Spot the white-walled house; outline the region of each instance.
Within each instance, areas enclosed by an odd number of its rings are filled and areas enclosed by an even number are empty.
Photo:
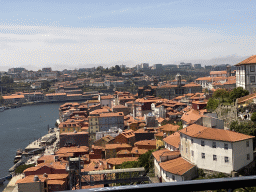
[[[235,65],[236,67],[236,87],[242,87],[242,88],[247,90],[251,93],[255,90],[256,86],[256,55],[254,55],[250,57]]]
[[[194,165],[185,160],[184,158],[180,157],[180,152],[178,151],[171,151],[168,149],[162,149],[152,153],[153,157],[154,155],[154,160],[155,174],[159,179],[162,182],[172,182],[190,180],[196,177],[197,175],[197,170],[196,165]]]
[[[196,124],[194,124],[180,130],[180,152],[182,157],[199,168],[209,170],[231,174],[232,171],[237,171],[247,165],[253,161],[253,140],[254,136],[250,136],[232,131],[213,128],[204,127]]]

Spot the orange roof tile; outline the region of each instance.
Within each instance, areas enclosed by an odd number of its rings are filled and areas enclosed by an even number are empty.
[[[249,101],[255,98],[256,98],[256,93],[252,93],[252,94],[247,95],[243,97],[237,99],[238,104],[245,103],[243,102]]]
[[[111,158],[107,159],[107,163],[110,164],[115,165],[119,165],[123,163],[123,162],[132,161],[137,161],[138,159],[138,157],[123,157],[121,158]]]
[[[137,154],[141,155],[147,152],[149,150],[147,149],[138,149],[138,147],[133,147],[131,151],[132,154]]]
[[[176,132],[172,134],[163,139],[163,141],[170,145],[176,147],[174,148],[179,148],[180,142],[180,133],[178,132]]]
[[[47,178],[43,175],[37,175],[41,181],[42,182],[43,182],[48,178],[50,180],[63,180],[67,178],[68,178],[68,174],[47,174],[48,177]],[[34,176],[36,175],[29,175],[25,177],[25,178],[17,180],[16,184],[23,183],[30,183],[34,182]]]
[[[235,65],[235,66],[244,65],[252,64],[256,64],[256,55],[254,55],[246,59]]]
[[[165,148],[165,149],[158,150],[153,152],[152,154],[154,157],[158,162],[160,161],[160,157],[169,156],[179,156],[180,154],[180,152],[178,151],[170,151],[170,150]]]
[[[192,168],[196,166],[197,165],[194,165],[190,163],[181,157],[177,157],[179,158],[174,159],[164,162],[163,162],[159,164],[162,169],[173,174],[178,175],[182,175]]]
[[[129,148],[130,147],[131,149],[132,146],[128,144],[124,143],[120,143],[122,144],[106,144],[105,149],[109,149],[124,148]]]
[[[135,146],[142,145],[147,145],[156,146],[156,140],[140,140],[142,141],[138,141],[134,143]]]
[[[254,138],[254,136],[247,135],[239,133],[233,131],[218,129],[214,128],[210,128],[195,124],[194,124],[180,130],[180,133],[182,133],[191,137],[204,139],[215,140],[231,142],[234,142],[249,139]]]
[[[188,112],[183,114],[181,118],[181,119],[189,124],[192,124],[193,123],[203,116],[204,115],[199,113],[201,112],[193,109]]]
[[[88,152],[89,150],[90,149],[86,146],[78,146],[80,147],[76,146],[73,146],[69,147],[63,147],[59,149],[56,153],[57,154],[71,153],[80,152]]]
[[[212,71],[211,70],[210,75],[212,75],[225,74],[227,74],[227,71]]]
[[[169,131],[167,132],[172,131],[174,132],[178,130],[179,126],[177,125],[169,124],[165,124],[167,125],[160,126],[159,129],[163,131]]]

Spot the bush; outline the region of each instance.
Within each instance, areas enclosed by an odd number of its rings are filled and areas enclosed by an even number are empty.
[[[35,167],[35,164],[30,164],[28,165],[24,164],[19,166],[15,169],[15,173],[18,174],[24,173],[23,172],[23,171],[30,167]]]

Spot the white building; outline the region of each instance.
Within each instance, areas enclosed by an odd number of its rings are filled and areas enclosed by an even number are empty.
[[[256,78],[255,80],[256,74],[256,68],[255,70],[256,62],[256,55],[254,55],[250,57],[239,63],[235,65],[236,67],[236,87],[242,87],[242,88],[247,90],[251,93],[253,93],[256,87]]]
[[[174,182],[181,181],[190,180],[196,177],[197,175],[197,170],[196,166],[190,163],[180,156],[180,152],[178,151],[171,151],[167,149],[163,149],[153,152],[152,154],[154,157],[155,177],[156,176],[159,178],[160,182]]]
[[[253,140],[254,136],[251,136],[227,130],[218,129],[205,127],[198,125],[194,124],[185,128],[180,131],[180,152],[182,157],[193,164],[197,165],[198,168],[231,174],[232,171],[237,171],[247,165],[253,161]]]
[[[166,118],[166,110],[164,106],[162,105],[160,105],[156,103],[152,103],[151,105],[152,115],[155,116],[156,116],[156,118],[162,117],[160,118]]]
[[[105,106],[112,107],[112,105],[114,98],[112,95],[104,96],[98,95],[98,99],[100,102],[101,107]]]
[[[118,135],[122,133],[123,131],[122,129],[115,127],[110,128],[108,131],[106,131],[96,132],[96,141],[102,138],[103,137],[107,136],[108,135],[113,137],[114,138]]]

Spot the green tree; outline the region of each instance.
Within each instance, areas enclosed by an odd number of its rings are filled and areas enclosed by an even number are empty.
[[[13,79],[11,77],[7,76],[2,76],[1,79],[1,83],[4,84],[9,84],[13,83]]]
[[[217,99],[211,98],[210,98],[207,103],[206,109],[210,111],[214,111],[218,106],[219,102]]]
[[[235,101],[235,99],[245,96],[249,94],[249,91],[246,90],[241,87],[237,87],[239,88],[235,88],[231,91],[230,95],[230,99],[231,101]]]
[[[137,161],[126,161],[128,162],[124,162],[120,165],[116,166],[117,169],[134,168],[139,167],[139,162]]]
[[[4,101],[3,97],[2,96],[1,94],[0,97],[0,103],[1,105]]]
[[[139,164],[139,167],[143,167],[146,168],[144,169],[148,171],[148,170],[153,167],[153,161],[151,157],[153,150],[149,150],[149,151],[141,155],[138,160]]]
[[[115,65],[115,70],[119,72],[121,69],[119,65]]]
[[[251,122],[252,120],[255,124],[256,122],[256,112],[252,113],[251,118]]]

